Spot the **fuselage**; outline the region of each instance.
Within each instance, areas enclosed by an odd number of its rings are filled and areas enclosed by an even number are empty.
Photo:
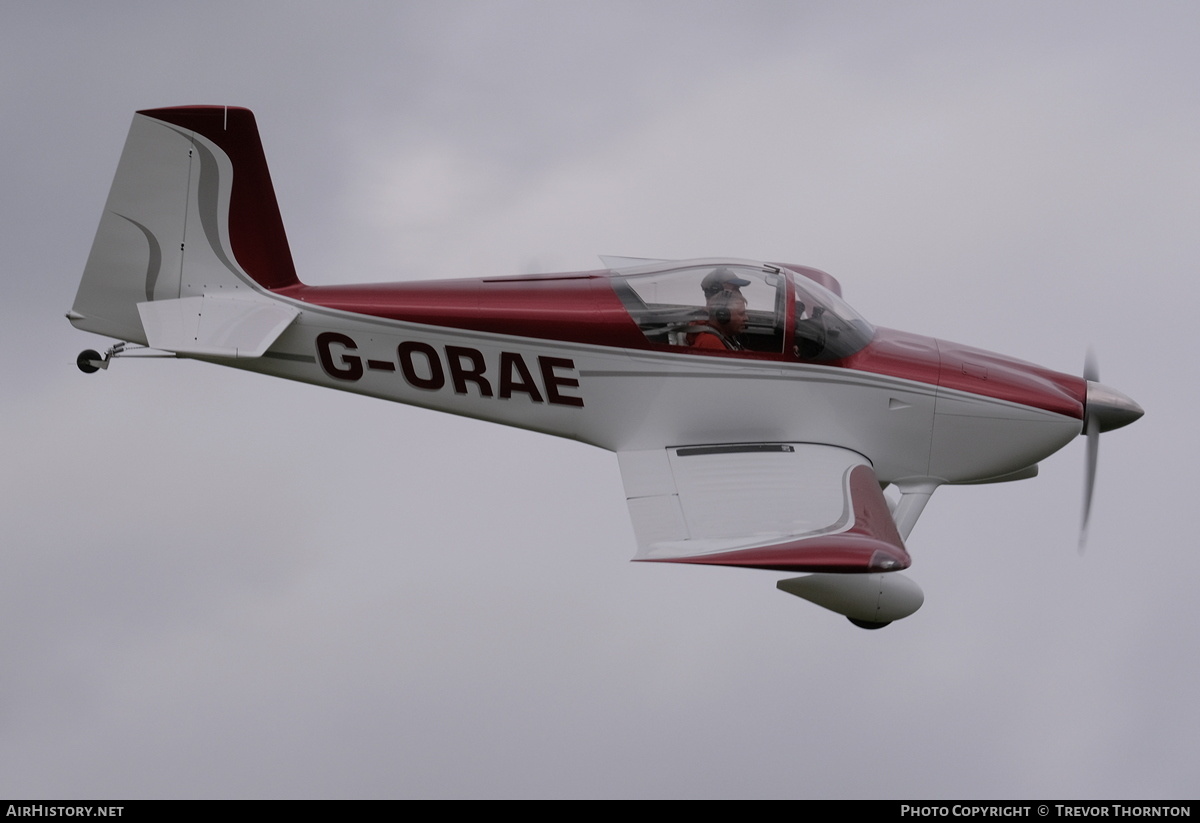
[[[808,321],[796,306],[802,290],[809,316],[813,300],[829,300],[833,292],[818,285],[823,272],[739,261],[693,261],[658,265],[657,270],[698,273],[718,267],[756,267],[773,279],[779,309],[773,317],[760,316],[760,349],[715,352],[672,341],[636,318],[622,292],[627,275],[609,270],[540,276],[327,287],[293,284],[271,292],[301,308],[301,314],[264,357],[232,364],[289,378],[575,439],[614,451],[648,448],[661,443],[808,442],[841,446],[866,455],[883,483],[928,478],[939,484],[997,479],[1027,470],[1081,433],[1087,382],[1011,358],[918,335],[862,325],[856,350],[839,357],[805,347],[799,327]]]

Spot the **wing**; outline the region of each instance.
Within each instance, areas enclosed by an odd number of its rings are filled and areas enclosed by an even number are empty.
[[[738,566],[796,572],[879,572],[907,568],[911,562],[870,463],[861,454],[842,448],[808,443],[749,443],[743,444],[684,446],[618,453],[629,510],[639,548],[635,560]]]

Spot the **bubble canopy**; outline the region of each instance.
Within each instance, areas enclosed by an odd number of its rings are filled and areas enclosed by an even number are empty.
[[[811,277],[774,264],[760,264],[739,260],[711,259],[680,262],[659,262],[613,270],[612,284],[627,311],[650,343],[672,349],[703,349],[705,353],[722,348],[729,352],[773,354],[792,359],[821,362],[845,358],[864,348],[874,336],[874,328],[844,300]]]

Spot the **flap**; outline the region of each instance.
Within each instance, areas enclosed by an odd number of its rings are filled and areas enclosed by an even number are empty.
[[[247,358],[260,357],[298,315],[300,311],[281,302],[250,296],[207,295],[137,303],[148,346],[152,348],[186,354]]]
[[[911,563],[870,463],[858,453],[837,447],[803,443],[749,443],[674,447],[653,450],[622,452],[618,455],[631,518],[639,548],[636,560],[741,566],[789,571],[838,572],[878,572],[905,568]]]

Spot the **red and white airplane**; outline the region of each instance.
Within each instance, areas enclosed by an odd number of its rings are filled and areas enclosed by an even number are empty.
[[[1091,364],[1081,378],[958,344],[873,326],[843,301],[835,278],[805,266],[726,259],[674,261],[604,258],[605,268],[578,273],[346,286],[305,286],[296,275],[253,114],[237,107],[179,107],[136,113],[69,319],[76,328],[122,340],[105,354],[85,350],[77,365],[92,373],[135,346],[580,440],[617,453],[640,560],[737,566],[809,574],[779,581],[777,586],[873,629],[915,612],[924,600],[920,588],[900,572],[911,564],[905,541],[934,489],[943,484],[988,483],[1033,477],[1038,463],[1084,432],[1089,436],[1085,526],[1099,433],[1128,424],[1144,413],[1134,401],[1099,382]]]

